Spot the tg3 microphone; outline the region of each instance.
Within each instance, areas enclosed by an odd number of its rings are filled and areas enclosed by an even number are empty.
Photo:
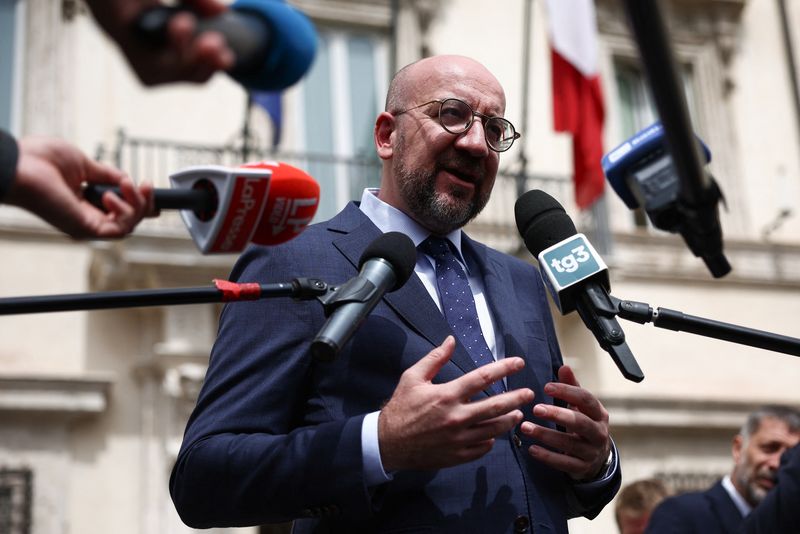
[[[610,287],[607,267],[585,236],[578,233],[573,223],[559,202],[543,191],[533,190],[522,195],[515,204],[515,217],[518,230],[530,252],[537,258],[541,274],[550,294],[562,315],[577,310],[585,325],[591,330],[601,347],[610,354],[616,365],[626,379],[636,382],[643,380],[644,375],[625,341],[625,334],[615,318],[617,312],[608,292]]]

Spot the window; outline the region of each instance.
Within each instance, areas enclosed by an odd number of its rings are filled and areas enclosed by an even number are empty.
[[[21,43],[20,21],[22,17],[23,3],[19,0],[0,0],[0,128],[15,131],[14,117],[15,118],[14,110],[18,109],[17,103],[20,93],[17,83],[20,78],[17,70],[21,62],[18,57],[22,50]]]
[[[0,468],[0,532],[11,534],[27,534],[31,533],[32,481],[32,472],[27,469],[8,469]]]
[[[645,74],[640,64],[632,59],[624,58],[615,58],[614,65],[620,126],[619,131],[622,137],[614,145],[622,142],[641,130],[657,121],[658,117]],[[689,112],[691,117],[696,117],[693,84],[693,70],[691,64],[683,64],[681,70],[683,86]],[[640,208],[633,212],[636,227],[647,227],[648,223],[644,210]]]
[[[314,65],[302,83],[300,104],[297,116],[300,122],[300,145],[306,152],[328,156],[322,161],[316,159],[307,166],[309,173],[319,181],[321,188],[321,197],[316,219],[326,219],[332,216],[349,200],[359,198],[364,187],[378,186],[380,164],[373,147],[373,129],[375,117],[383,107],[383,100],[388,82],[388,53],[387,38],[380,34],[361,33],[322,28],[319,33],[319,46]]]

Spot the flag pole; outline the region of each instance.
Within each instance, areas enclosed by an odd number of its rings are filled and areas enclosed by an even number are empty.
[[[532,0],[525,0],[524,6],[523,25],[522,83],[522,104],[521,131],[527,136],[529,100],[529,73],[531,33],[532,21]],[[517,198],[526,192],[527,165],[528,161],[526,153],[526,142],[523,140],[519,149],[519,172],[517,176]]]
[[[244,120],[242,128],[241,162],[246,163],[249,159],[251,150],[250,145],[250,123],[251,109],[253,102],[249,90],[246,94],[246,105],[244,115]]]

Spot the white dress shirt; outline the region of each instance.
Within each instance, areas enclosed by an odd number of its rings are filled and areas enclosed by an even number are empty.
[[[403,212],[377,198],[378,189],[365,189],[362,195],[360,209],[383,233],[395,231],[403,233],[410,237],[416,247],[432,234]],[[451,241],[458,253],[457,259],[465,270],[471,290],[475,299],[476,309],[485,340],[495,360],[503,353],[502,341],[495,333],[495,325],[486,300],[483,282],[476,266],[462,256],[461,245],[462,230],[458,229],[445,236]],[[391,480],[391,476],[386,474],[381,463],[378,439],[378,412],[372,412],[365,417],[362,427],[362,447],[366,486],[373,486]],[[441,312],[441,306],[435,274],[435,260],[418,250],[415,271]]]

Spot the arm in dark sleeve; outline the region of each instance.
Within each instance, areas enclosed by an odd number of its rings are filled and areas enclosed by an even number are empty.
[[[17,143],[11,135],[0,129],[0,202],[2,202],[13,183],[15,179],[19,154]]]
[[[362,416],[337,418],[328,414],[323,400],[315,396],[310,380],[315,368],[308,350],[312,338],[324,320],[319,302],[297,302],[287,298],[271,298],[253,302],[230,303],[224,309],[206,377],[194,411],[189,420],[181,449],[171,476],[170,491],[178,513],[187,525],[197,528],[255,525],[304,517],[330,515],[368,517],[371,512],[369,495],[363,480],[361,444]],[[296,240],[284,247],[252,247],[238,262],[231,279],[246,282],[280,282],[311,274],[308,260],[302,267],[293,260],[300,255],[307,257],[314,244],[295,245]],[[323,266],[325,257],[315,259]]]
[[[688,517],[695,515],[686,505],[687,499],[691,498],[691,494],[684,494],[684,495],[668,498],[663,501],[656,507],[651,515],[644,534],[683,534],[692,533],[696,531]]]
[[[744,532],[749,534],[787,532],[800,532],[800,444],[785,452],[777,476],[777,482],[764,499],[748,516],[745,520]]]
[[[569,495],[570,517],[582,516],[593,520],[615,496],[621,485],[621,468],[618,450],[612,439],[612,460],[606,471],[595,480],[587,482],[572,482],[572,495]]]

